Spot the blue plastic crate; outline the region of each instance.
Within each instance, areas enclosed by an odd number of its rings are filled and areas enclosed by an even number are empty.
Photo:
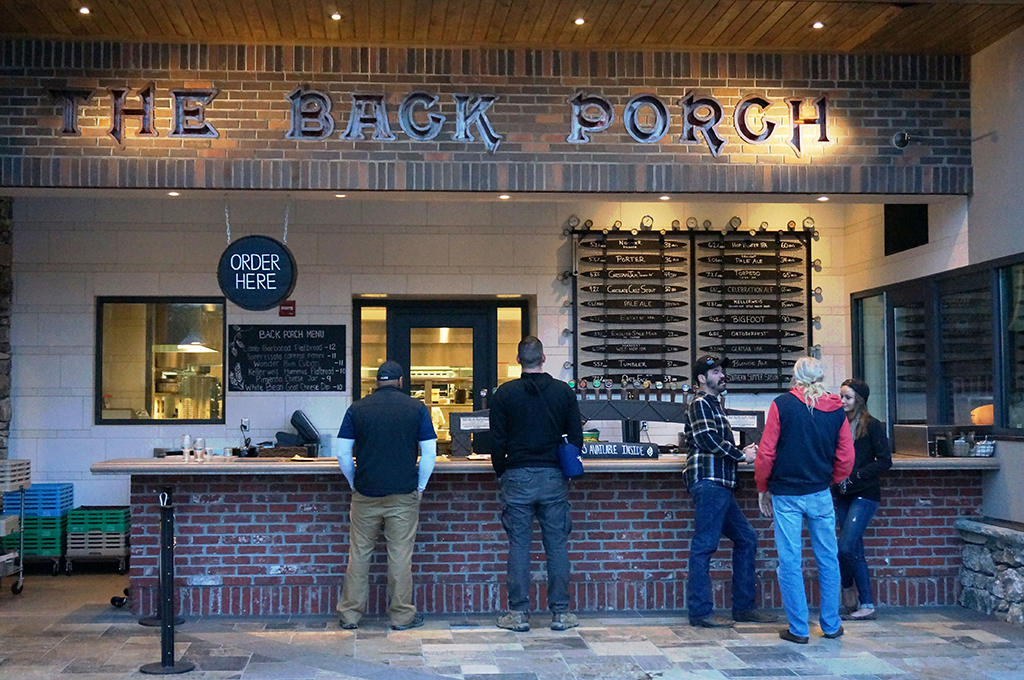
[[[70,483],[35,483],[29,488],[25,490],[25,515],[36,517],[60,517],[69,512],[74,506],[74,485]],[[4,494],[3,507],[3,514],[19,514],[21,510],[21,492],[12,492]]]

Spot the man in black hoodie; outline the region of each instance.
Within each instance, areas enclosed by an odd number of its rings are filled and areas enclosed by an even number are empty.
[[[502,523],[509,538],[507,589],[510,610],[497,619],[499,627],[519,632],[529,631],[530,554],[535,516],[539,522],[546,555],[548,582],[547,599],[552,615],[551,630],[563,630],[578,626],[578,618],[569,611],[568,585],[570,568],[567,544],[571,526],[568,486],[561,470],[557,450],[564,434],[570,443],[582,446],[582,423],[575,393],[564,383],[554,379],[541,369],[545,358],[541,341],[533,336],[527,336],[518,344],[517,361],[522,367],[522,377],[505,384],[495,391],[490,407],[491,459],[501,487]]]

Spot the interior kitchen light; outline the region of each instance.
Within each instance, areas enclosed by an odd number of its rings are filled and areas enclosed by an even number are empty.
[[[341,14],[337,12],[333,12],[335,13],[331,14],[331,19],[338,21],[342,18]]]
[[[823,22],[817,21],[812,24],[813,29],[822,29],[824,26]]]
[[[497,197],[501,200],[508,200],[510,199],[510,195],[506,194],[502,194]]]
[[[439,330],[439,342],[443,344],[449,343],[450,333],[450,329],[447,327],[440,327]]]
[[[825,202],[829,201],[829,197],[825,196],[819,196],[816,200],[820,202]]]
[[[386,294],[361,294],[360,297],[365,298],[385,298],[389,296]]]
[[[80,14],[84,15],[88,15],[90,12],[89,8],[85,6],[81,6],[78,10]]]
[[[661,201],[666,201],[670,200],[670,196],[666,195],[659,196]]]
[[[580,17],[576,19],[575,19],[574,23],[578,26],[584,24],[585,22],[584,18]]]
[[[172,191],[168,192],[168,194],[169,196],[176,197],[180,195],[179,192],[175,191]]]
[[[335,197],[338,198],[345,198],[346,196],[346,194],[335,194]]]

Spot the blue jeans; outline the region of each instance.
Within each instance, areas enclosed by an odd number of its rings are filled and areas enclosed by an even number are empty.
[[[873,607],[873,601],[869,571],[864,552],[863,536],[867,526],[873,517],[879,505],[877,501],[860,497],[851,498],[842,496],[835,496],[835,507],[837,526],[839,528],[838,551],[842,588],[848,588],[856,584],[861,607]]]
[[[815,493],[798,496],[772,496],[775,538],[779,562],[777,570],[778,581],[791,633],[800,636],[809,636],[808,609],[802,570],[802,528],[806,520],[817,565],[820,596],[820,625],[824,633],[834,634],[842,624],[839,615],[840,593],[840,579],[835,528],[835,515],[831,493],[826,489]]]
[[[529,612],[531,550],[534,517],[539,521],[546,558],[548,583],[547,595],[548,607],[553,613],[563,613],[569,610],[569,595],[568,588],[570,568],[567,542],[572,526],[567,484],[559,468],[512,468],[505,471],[500,479],[502,511],[501,520],[509,539],[508,564],[508,591],[509,609],[513,611]]]
[[[695,503],[695,531],[691,542],[687,596],[690,621],[705,618],[711,614],[714,607],[711,593],[710,570],[710,559],[719,547],[720,536],[724,535],[733,542],[733,562],[732,595],[734,613],[754,610],[755,584],[755,558],[757,547],[757,536],[749,522],[742,513],[734,497],[733,490],[711,480],[699,480],[688,489]]]

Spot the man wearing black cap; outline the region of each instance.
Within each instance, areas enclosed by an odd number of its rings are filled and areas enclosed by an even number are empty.
[[[424,619],[413,603],[411,564],[418,521],[420,499],[435,465],[436,455],[436,436],[428,410],[423,403],[403,393],[404,368],[391,360],[384,362],[377,371],[377,389],[370,395],[354,402],[346,412],[339,433],[339,464],[352,489],[349,554],[343,590],[338,606],[341,628],[355,629],[366,608],[369,590],[368,575],[371,556],[382,524],[387,545],[389,616],[392,630],[403,630],[423,626]]]
[[[755,557],[758,537],[735,501],[734,490],[737,486],[737,466],[739,462],[753,462],[756,452],[756,443],[741,450],[734,442],[732,430],[718,397],[726,390],[728,360],[712,355],[702,355],[696,362],[693,376],[695,388],[700,390],[688,407],[686,433],[688,449],[684,479],[695,505],[695,532],[691,541],[687,598],[690,623],[695,626],[712,628],[731,627],[736,622],[774,622],[778,617],[756,610],[755,605]],[[733,620],[713,612],[710,577],[710,558],[717,550],[722,534],[733,541]]]

